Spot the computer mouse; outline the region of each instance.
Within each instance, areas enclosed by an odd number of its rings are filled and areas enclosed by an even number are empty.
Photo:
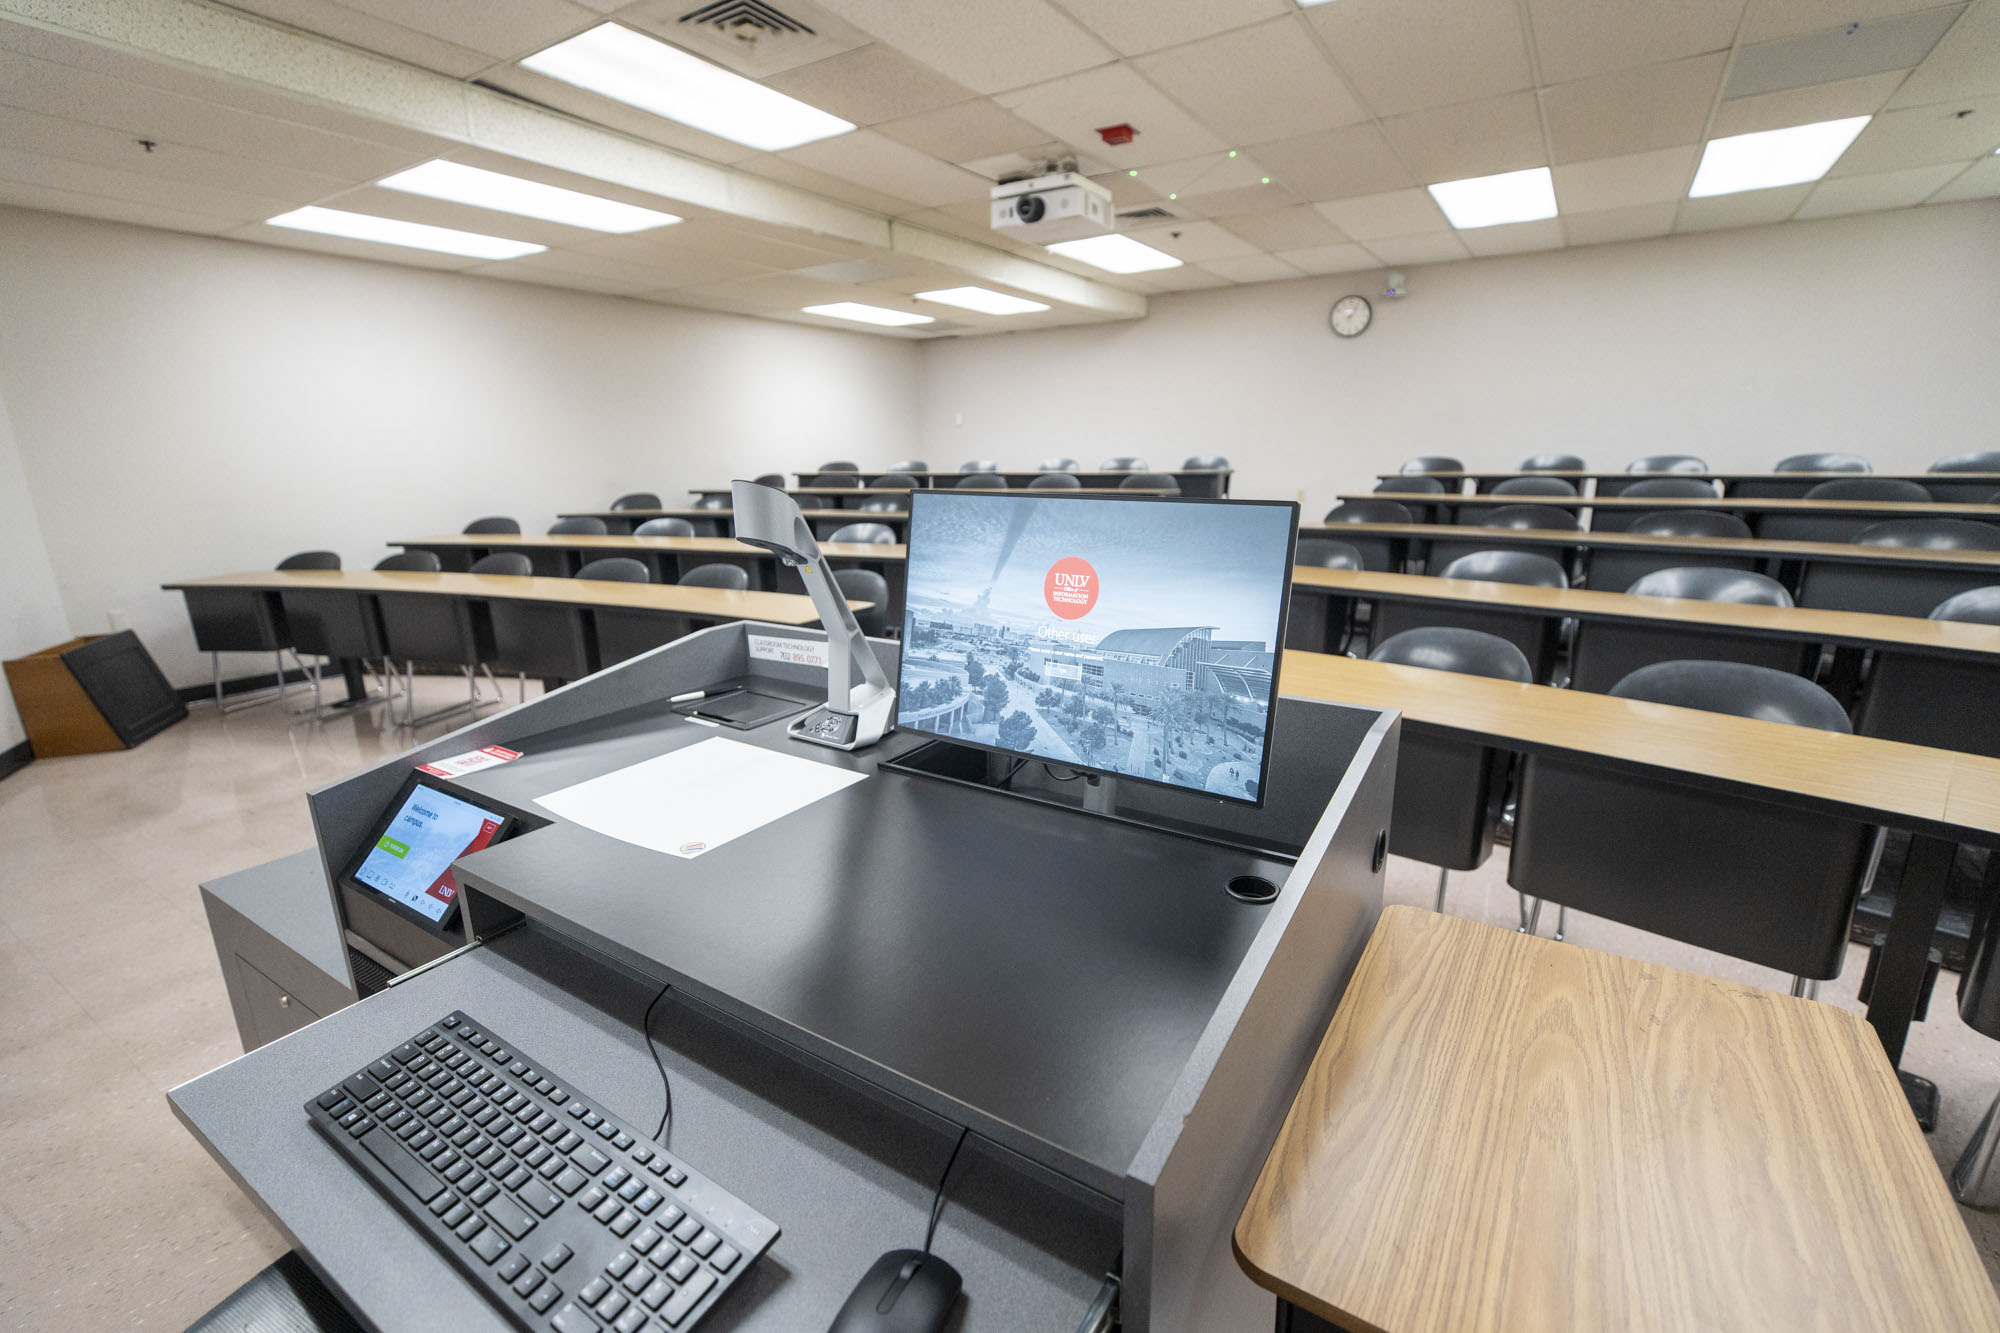
[[[919,1250],[903,1249],[885,1253],[869,1268],[830,1325],[828,1333],[940,1333],[961,1291],[962,1276],[945,1261]]]

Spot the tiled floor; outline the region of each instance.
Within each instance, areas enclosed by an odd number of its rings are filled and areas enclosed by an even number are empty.
[[[239,1046],[196,890],[198,882],[309,846],[312,836],[302,794],[402,747],[374,709],[313,726],[266,706],[221,717],[208,707],[133,752],[38,762],[0,785],[0,1167],[0,1328],[180,1329],[286,1248],[279,1236],[171,1115],[164,1091],[238,1054]],[[2000,1082],[2000,1047],[1958,1021],[1946,977],[1928,1021],[1913,1028],[1905,1064],[1941,1084],[1945,1112],[1932,1144],[1943,1166],[1954,1160]],[[1783,988],[1776,973],[1574,914],[1567,937],[1573,942],[1749,983]],[[1515,909],[1501,852],[1479,872],[1453,876],[1448,911],[1511,926]],[[1388,899],[1430,905],[1436,871],[1399,859],[1391,862]],[[2000,1274],[2000,1215],[1965,1212],[1990,1272]],[[1844,977],[1823,987],[1822,998],[1852,1008],[1863,959],[1853,950]],[[451,701],[456,687],[443,680],[418,682],[424,706]]]

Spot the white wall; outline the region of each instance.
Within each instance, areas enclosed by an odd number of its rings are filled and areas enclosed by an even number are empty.
[[[4,395],[0,395],[0,660],[18,657],[56,644],[69,637],[60,597],[44,544],[42,531],[27,485]],[[11,748],[26,739],[9,691],[0,687],[0,752]]]
[[[1340,295],[1381,290],[1379,271],[1153,298],[1145,321],[926,344],[923,353],[922,452],[937,463],[985,456],[1028,467],[1045,455],[1077,456],[1088,466],[1125,453],[1170,466],[1195,453],[1223,453],[1235,463],[1234,495],[1306,499],[1312,516],[1412,454],[1450,454],[1474,467],[1511,468],[1536,451],[1574,452],[1607,469],[1652,452],[1694,452],[1719,470],[1761,470],[1794,451],[1846,450],[1872,458],[1878,469],[1920,471],[1938,456],[2000,444],[2000,202],[1981,202],[1410,269],[1403,301],[1375,300],[1374,326],[1353,341],[1333,337],[1325,320]]]
[[[913,446],[918,358],[907,342],[30,212],[0,209],[0,390],[11,409],[24,471],[72,627],[102,631],[109,611],[124,611],[177,685],[207,680],[178,596],[157,590],[168,579],[266,567],[302,548],[330,548],[361,569],[389,553],[388,539],[451,532],[480,514],[511,514],[538,532],[562,509],[602,507],[624,491],[647,489],[684,504],[686,486],[721,484],[746,470],[810,467],[833,456],[890,461]]]

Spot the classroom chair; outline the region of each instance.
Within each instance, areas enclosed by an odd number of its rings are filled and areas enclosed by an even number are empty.
[[[1435,476],[1413,474],[1380,479],[1373,489],[1373,493],[1403,496],[1443,495],[1446,491],[1444,484]],[[1415,498],[1399,500],[1408,510],[1413,521],[1424,523],[1439,523],[1449,521],[1450,515],[1444,506],[1423,503]]]
[[[1869,473],[1873,466],[1865,459],[1853,453],[1808,453],[1792,455],[1777,462],[1772,469],[1775,473],[1814,472]]]
[[[962,474],[970,474],[991,473],[999,471],[999,464],[992,460],[972,460],[960,464],[958,471]]]
[[[1200,455],[1188,457],[1183,463],[1181,471],[1219,471],[1229,469],[1231,465],[1227,458],[1219,455]]]
[[[1322,592],[1294,590],[1289,594],[1285,646],[1293,650],[1337,653],[1344,651],[1352,630],[1354,598]],[[1348,542],[1321,538],[1299,538],[1295,545],[1294,566],[1358,571],[1364,568],[1361,551]]]
[[[465,535],[496,534],[517,535],[521,533],[520,523],[514,518],[502,516],[490,516],[476,519],[465,525],[461,531]]]
[[[815,474],[807,479],[806,486],[816,488],[862,488],[863,482],[858,473],[847,471],[834,471]]]
[[[888,488],[908,490],[919,489],[922,483],[914,475],[893,471],[876,478],[871,485],[878,490]]]
[[[1101,464],[1099,470],[1106,472],[1142,472],[1150,470],[1150,465],[1144,459],[1130,456],[1109,458]]]
[[[469,709],[475,716],[484,702],[505,702],[489,668],[496,655],[490,611],[484,600],[413,592],[383,592],[374,594],[382,629],[383,657],[403,663],[404,716],[390,719],[399,727],[413,727]],[[468,700],[420,717],[415,716],[414,688],[415,666],[419,663],[453,667],[467,676]],[[435,554],[421,551],[407,551],[378,563],[376,568],[422,569],[424,565],[411,558],[424,557],[433,573],[438,568]],[[489,701],[480,697],[478,679],[482,672],[493,685],[494,698]]]
[[[1523,472],[1583,472],[1589,470],[1586,461],[1578,455],[1558,453],[1537,454],[1523,461],[1519,470]]]
[[[1504,640],[1520,652],[1531,668],[1531,679],[1547,682],[1553,673],[1561,638],[1562,618],[1498,606],[1385,600],[1374,604],[1371,617],[1371,641],[1378,646],[1410,628],[1447,627],[1475,631]],[[1444,578],[1561,589],[1568,585],[1563,566],[1547,555],[1512,549],[1480,550],[1449,561],[1439,573]]]
[[[836,472],[855,473],[859,472],[858,465],[851,461],[838,460],[820,464],[818,471],[824,472]]]
[[[1939,479],[1926,483],[1935,500],[1948,502],[1979,503],[1992,486],[1991,481],[1960,482],[1945,480],[1948,475],[1954,473],[2000,473],[2000,451],[1981,451],[1956,455],[1938,460],[1927,469],[1927,473]]]
[[[278,599],[293,658],[307,676],[313,702],[310,711],[316,719],[325,714],[321,684],[326,663],[340,658],[356,658],[368,665],[381,656],[379,634],[375,631],[373,609],[363,595],[336,589],[288,589],[280,592]],[[342,566],[339,554],[329,551],[308,551],[288,557],[276,566],[281,570],[339,570]]]
[[[611,509],[618,511],[640,509],[658,509],[662,507],[661,497],[657,493],[645,492],[637,492],[620,496],[611,503]]]
[[[1760,516],[1758,527],[1760,537],[1773,540],[1848,541],[1879,519],[1865,514],[1819,514],[1799,512],[1772,512]],[[1933,497],[1921,484],[1896,478],[1851,477],[1822,482],[1809,488],[1801,498],[1816,501],[1877,501],[1929,503]]]
[[[1403,475],[1409,475],[1431,473],[1454,473],[1464,471],[1464,466],[1461,460],[1447,456],[1418,456],[1407,460],[1402,464],[1399,470]]]
[[[1625,467],[1628,474],[1668,473],[1677,474],[1704,474],[1710,471],[1705,461],[1695,456],[1683,454],[1663,454],[1643,457],[1632,461]]]
[[[1005,490],[1009,488],[1006,478],[991,472],[979,472],[962,475],[954,484],[957,489]]]
[[[1411,510],[1396,501],[1368,499],[1343,502],[1327,512],[1323,524],[1357,523],[1410,524],[1413,520]],[[1339,538],[1356,549],[1361,555],[1364,568],[1377,571],[1393,571],[1396,567],[1396,539],[1381,536],[1358,535]]]
[[[633,536],[669,538],[691,538],[696,534],[693,524],[686,519],[675,517],[663,517],[649,520],[639,525],[634,531]]]
[[[857,522],[842,526],[834,530],[826,540],[836,542],[888,545],[896,544],[897,536],[893,529],[886,525],[874,522]]]
[[[1434,910],[1443,912],[1450,871],[1475,869],[1489,858],[1503,808],[1514,757],[1506,750],[1432,734],[1405,724],[1398,754],[1388,849],[1398,855],[1439,867]],[[1436,626],[1409,629],[1389,637],[1370,653],[1371,661],[1529,683],[1533,681],[1530,663],[1515,645],[1495,635],[1464,628]]]
[[[2000,896],[2000,851],[1990,853],[1981,896],[1984,906],[1974,925],[1968,961],[1960,976],[1957,998],[1960,1017],[1972,1029],[1990,1038],[2000,1039],[2000,911],[1994,907]],[[1995,1097],[1950,1173],[1952,1197],[1970,1207],[1991,1208],[1996,1201],[1986,1187],[1991,1165],[2000,1146],[2000,1097]]]
[[[889,472],[920,475],[927,474],[930,470],[929,465],[925,461],[918,459],[906,459],[890,465]]]
[[[1578,622],[1571,654],[1569,688],[1603,694],[1640,668],[1670,660],[1705,660],[1739,662],[1810,677],[1819,659],[1818,645],[1675,623],[1628,622],[1587,619]],[[1702,566],[1680,566],[1649,572],[1626,588],[1628,595],[1782,607],[1794,605],[1783,585],[1759,573]]]
[[[908,499],[891,496],[870,497],[859,506],[858,512],[871,513],[896,513],[904,511],[909,503]]]
[[[1694,499],[1717,500],[1719,488],[1716,483],[1687,476],[1648,477],[1623,483],[1600,481],[1598,494],[1632,499],[1649,498]],[[1593,511],[1592,527],[1598,531],[1627,531],[1645,514],[1670,511],[1646,510],[1600,506]]]
[[[1163,490],[1170,496],[1177,496],[1181,493],[1177,480],[1170,474],[1151,472],[1136,472],[1124,476],[1117,485],[1120,490]]]
[[[1477,528],[1516,530],[1578,531],[1580,523],[1574,514],[1560,506],[1511,504],[1483,511],[1475,505],[1476,521],[1440,528],[1441,537],[1432,545],[1426,569],[1436,570],[1461,556],[1490,548],[1477,537]],[[1508,547],[1545,556],[1568,569],[1572,556],[1573,546],[1559,543],[1543,546],[1533,545]]]
[[[1650,773],[1629,772],[1553,754],[1534,754],[1523,760],[1508,881],[1533,902],[1528,929],[1535,929],[1543,902],[1552,902],[1789,973],[1795,994],[1812,995],[1819,980],[1839,976],[1853,910],[1879,856],[1879,830],[1854,819],[1768,803],[1745,791],[1708,789]],[[1614,697],[1846,733],[1851,724],[1836,700],[1819,686],[1795,674],[1737,662],[1671,661],[1643,667],[1609,690]],[[1717,769],[1726,772],[1728,755],[1717,755]]]
[[[866,569],[841,569],[833,572],[833,580],[841,596],[849,601],[868,601],[874,603],[870,608],[855,611],[856,620],[865,635],[872,637],[886,637],[889,591],[887,581],[880,573]]]
[[[576,516],[559,519],[547,529],[547,535],[606,535],[608,528],[605,520],[592,516]]]
[[[1046,458],[1037,465],[1037,471],[1048,473],[1058,472],[1067,473],[1080,471],[1080,465],[1077,459],[1071,458]]]
[[[1595,590],[1622,592],[1640,578],[1656,570],[1697,565],[1725,569],[1754,570],[1757,561],[1751,556],[1714,552],[1632,549],[1601,545],[1588,548],[1586,570],[1588,585]],[[1634,520],[1628,530],[1633,534],[1672,537],[1711,537],[1749,540],[1752,534],[1748,524],[1736,516],[1718,511],[1692,509],[1648,512]]]
[[[1082,486],[1078,478],[1069,472],[1045,472],[1028,482],[1028,489],[1078,489]]]
[[[742,566],[723,562],[713,562],[697,566],[683,574],[678,582],[681,587],[704,587],[747,592],[749,588],[749,574]]]
[[[2000,666],[1990,658],[1948,657],[1879,648],[1875,653],[1858,708],[1856,730],[1861,734],[1945,749],[2000,758]],[[2000,586],[1983,586],[1954,595],[1931,609],[1928,619],[2000,626]]]

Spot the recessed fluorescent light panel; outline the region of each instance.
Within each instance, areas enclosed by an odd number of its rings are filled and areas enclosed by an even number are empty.
[[[1549,168],[1542,167],[1430,185],[1428,189],[1454,228],[1464,230],[1554,218],[1558,212]]]
[[[1708,142],[1688,197],[1699,198],[1815,181],[1824,176],[1872,118],[1866,115],[1782,129],[1731,136]]]
[[[917,299],[937,302],[992,315],[1011,315],[1050,310],[1048,305],[975,286],[963,286],[954,288],[917,293]]]
[[[627,234],[680,222],[678,216],[441,159],[389,176],[378,183],[386,188],[602,232]]]
[[[1049,244],[1045,248],[1055,253],[1113,273],[1126,274],[1157,270],[1181,266],[1182,260],[1124,235],[1108,234],[1096,237]]]
[[[308,206],[266,220],[268,225],[364,241],[491,260],[511,259],[544,251],[545,246],[481,234],[314,206]]]
[[[856,125],[616,23],[608,22],[520,61],[523,67],[659,116],[761,150],[776,151],[851,131]]]
[[[804,307],[802,312],[838,319],[883,326],[903,326],[933,323],[934,317],[854,302],[838,302]]]

